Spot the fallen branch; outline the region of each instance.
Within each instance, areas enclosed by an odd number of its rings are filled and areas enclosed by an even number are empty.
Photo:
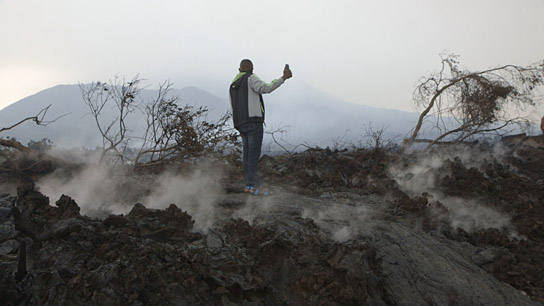
[[[0,138],[0,145],[3,146],[13,148],[19,151],[24,152],[32,152],[33,150],[25,146],[19,142],[13,139],[4,139]]]

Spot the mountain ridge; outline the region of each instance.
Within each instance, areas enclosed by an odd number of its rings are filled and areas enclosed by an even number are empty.
[[[282,139],[287,143],[305,143],[318,146],[331,146],[340,140],[353,143],[360,142],[364,135],[364,127],[371,123],[374,128],[386,128],[385,138],[402,137],[413,125],[417,114],[403,111],[350,103],[318,90],[300,81],[288,82],[270,95],[265,95],[267,131],[283,130]],[[2,126],[9,126],[13,122],[36,114],[42,109],[51,104],[45,119],[55,121],[46,126],[38,126],[32,122],[26,122],[11,130],[1,133],[1,137],[14,137],[23,143],[49,138],[53,143],[63,146],[79,146],[94,147],[101,144],[101,138],[89,110],[83,101],[79,85],[73,84],[59,84],[36,93],[11,104],[0,110],[0,121]],[[169,95],[179,96],[182,105],[188,104],[196,107],[205,106],[209,111],[209,118],[216,118],[230,110],[230,104],[227,90],[222,98],[204,89],[189,85],[180,89],[172,88]],[[142,89],[141,98],[145,100],[156,94],[158,90]],[[271,135],[266,135],[264,143],[272,143]],[[136,117],[138,121],[143,119]]]

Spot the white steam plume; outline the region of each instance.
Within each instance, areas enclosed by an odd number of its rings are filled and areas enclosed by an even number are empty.
[[[278,199],[276,194],[272,196],[267,196],[263,197],[259,196],[248,196],[243,207],[235,211],[232,216],[234,218],[240,218],[247,221],[251,225],[253,225],[256,218],[267,214],[271,211],[273,207],[273,203]]]
[[[431,215],[439,220],[446,221],[454,228],[460,228],[468,232],[481,229],[490,228],[505,228],[513,231],[510,217],[492,208],[487,206],[475,199],[470,199],[446,196],[437,186],[436,181],[450,173],[444,173],[443,163],[447,160],[453,160],[458,157],[466,167],[481,168],[484,161],[490,161],[495,157],[493,153],[499,154],[498,158],[502,158],[506,150],[502,147],[498,147],[495,152],[487,151],[472,152],[469,148],[452,152],[442,152],[431,156],[421,157],[411,165],[405,168],[398,167],[394,165],[388,169],[389,174],[396,180],[402,190],[411,196],[419,196],[423,193],[429,194],[431,199],[431,204],[439,202],[447,209],[442,209],[437,205],[430,205]]]
[[[304,218],[311,218],[320,227],[330,232],[333,239],[340,242],[344,242],[353,238],[359,234],[366,232],[369,232],[374,223],[375,222],[371,222],[376,213],[373,209],[358,202],[358,206],[351,206],[344,203],[330,202],[330,207],[324,209],[321,205],[314,207],[308,207],[303,211],[302,216]]]
[[[219,180],[221,176],[218,172],[210,167],[206,167],[205,170],[197,170],[187,177],[182,176],[170,173],[165,173],[158,178],[156,186],[153,190],[152,194],[142,199],[142,203],[147,207],[160,209],[165,208],[173,203],[192,216],[195,221],[195,229],[205,232],[215,224],[218,218],[217,214],[218,202],[223,193]]]
[[[111,169],[95,165],[87,166],[83,171],[69,177],[64,173],[54,173],[38,181],[37,185],[40,191],[49,197],[52,205],[63,194],[72,197],[80,207],[82,214],[92,217],[105,217],[110,214],[127,214],[136,202],[140,202],[147,208],[163,209],[173,203],[191,215],[195,221],[195,230],[207,231],[216,221],[216,204],[222,193],[222,189],[219,180],[222,174],[216,169],[210,166],[203,166],[199,169],[185,176],[168,172],[157,176],[150,176],[142,177],[127,174],[118,169],[112,176]]]
[[[56,172],[41,179],[36,184],[39,190],[44,194],[50,198],[51,205],[64,194],[74,199],[81,209],[81,214],[93,217],[103,217],[111,213],[116,214],[125,213],[131,209],[133,203],[129,200],[123,200],[123,195],[129,193],[122,188],[127,186],[126,181],[131,179],[124,175],[120,169],[113,176],[108,168],[97,165],[92,165],[86,167],[80,172],[72,176],[67,175],[63,172]]]

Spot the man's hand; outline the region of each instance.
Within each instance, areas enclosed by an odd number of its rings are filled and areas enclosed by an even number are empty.
[[[282,75],[283,80],[286,80],[292,77],[292,73],[289,67],[287,66],[289,65],[286,65],[283,71],[283,77]]]

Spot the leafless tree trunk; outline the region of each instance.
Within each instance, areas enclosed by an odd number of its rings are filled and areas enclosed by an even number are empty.
[[[29,148],[25,146],[16,140],[14,139],[6,139],[0,138],[0,145],[5,147],[9,147],[17,150],[23,152],[30,152],[33,151]]]

